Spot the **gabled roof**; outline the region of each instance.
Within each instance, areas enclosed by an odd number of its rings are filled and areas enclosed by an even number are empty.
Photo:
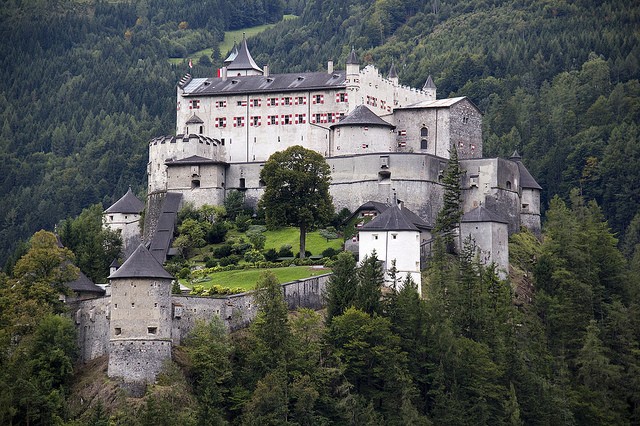
[[[354,48],[352,46],[352,49],[347,59],[346,64],[358,64],[358,61],[356,53]]]
[[[204,121],[196,115],[194,113],[193,116],[189,118],[186,122],[186,124],[200,124],[204,123]]]
[[[395,64],[392,62],[389,72],[388,77],[390,79],[398,78],[397,70],[396,69]]]
[[[137,198],[132,191],[130,187],[126,194],[117,201],[111,206],[105,210],[105,213],[122,213],[139,214],[145,208],[144,203]]]
[[[299,91],[323,90],[346,87],[346,76],[345,71],[334,71],[333,73],[319,72],[277,74],[241,76],[230,76],[226,79],[218,78],[196,78],[184,87],[183,96],[192,96],[225,95],[260,93],[276,93]]]
[[[533,189],[542,190],[542,188],[536,181],[521,161],[521,157],[517,151],[515,151],[510,158],[510,160],[516,163],[518,167],[520,176],[520,184],[521,188]]]
[[[159,262],[164,262],[167,257],[177,220],[177,214],[182,198],[182,194],[178,193],[167,193],[162,203],[160,215],[157,224],[155,232],[151,237],[149,250],[155,259]]]
[[[460,102],[465,101],[469,102],[478,112],[482,113],[479,109],[470,99],[465,96],[461,97],[457,97],[435,100],[427,100],[423,101],[403,107],[395,108],[398,110],[409,110],[413,109],[434,108],[449,108]]]
[[[73,281],[64,284],[68,287],[73,291],[78,292],[93,293],[102,294],[106,293],[104,289],[96,285],[81,271],[80,271],[77,279]]]
[[[393,129],[395,126],[385,121],[374,113],[365,105],[358,105],[353,111],[343,118],[337,123],[330,126],[332,128],[343,126],[372,126],[387,127]]]
[[[173,160],[169,159],[165,161],[165,165],[169,166],[176,165],[189,165],[212,164],[224,164],[226,163],[207,158],[195,155],[192,156],[178,160]]]
[[[390,206],[384,211],[370,222],[363,225],[360,229],[362,231],[413,231],[420,232],[421,230],[430,229],[429,225],[410,210],[401,206]]]
[[[246,39],[243,34],[243,40],[237,52],[237,54],[231,63],[227,67],[228,70],[254,70],[262,72],[262,69],[256,64],[251,55],[248,49]]]
[[[109,276],[109,279],[134,278],[156,278],[173,279],[173,276],[166,271],[162,266],[151,254],[145,247],[141,244],[123,264],[118,270]]]
[[[436,87],[432,79],[431,75],[429,75],[423,87],[423,90],[428,89],[436,89]]]
[[[508,224],[508,221],[504,219],[496,213],[486,208],[482,205],[477,207],[464,214],[461,219],[461,222],[492,222]]]

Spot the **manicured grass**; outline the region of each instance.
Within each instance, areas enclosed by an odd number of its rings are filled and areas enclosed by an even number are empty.
[[[225,32],[224,40],[219,45],[219,52],[224,58],[233,47],[234,43],[241,43],[244,32],[247,38],[254,36],[276,25],[277,24],[266,24],[264,25]],[[168,58],[169,62],[175,65],[184,64],[188,63],[188,58],[192,58],[195,63],[201,56],[208,56],[210,57],[213,52],[213,48],[208,48],[188,54],[186,58]],[[284,15],[282,21],[297,18],[297,15]]]
[[[292,246],[292,250],[294,254],[300,252],[299,243],[299,229],[291,227],[287,227],[276,230],[264,232],[267,239],[265,245],[265,249],[273,248],[277,250],[283,245],[288,244]],[[312,255],[321,255],[322,251],[330,247],[339,250],[342,246],[342,238],[327,241],[327,240],[320,235],[318,231],[308,232],[306,236],[306,250],[312,253]]]
[[[240,287],[248,291],[254,289],[257,281],[265,269],[251,269],[247,270],[239,270],[219,272],[210,275],[209,280],[201,282],[193,283],[193,285],[201,285],[208,288],[216,284],[223,287],[234,288]],[[321,269],[308,266],[291,266],[286,267],[270,269],[276,276],[280,283],[284,283],[304,278],[325,274],[332,271],[329,269]]]

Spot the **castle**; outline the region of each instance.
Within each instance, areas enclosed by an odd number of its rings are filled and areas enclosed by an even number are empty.
[[[148,194],[143,237],[135,234],[142,207],[128,194],[104,212],[106,225],[123,231],[127,253],[132,253],[120,268],[111,274],[111,296],[76,302],[75,315],[83,361],[109,353],[109,375],[131,382],[152,382],[173,345],[178,344],[197,320],[219,316],[231,327],[245,325],[256,312],[251,294],[215,299],[170,295],[171,277],[161,266],[169,254],[177,212],[184,203],[221,205],[230,190],[242,191],[247,204],[254,207],[265,189],[259,171],[271,154],[297,144],[323,154],[331,169],[331,193],[336,209],[348,208],[355,217],[376,217],[360,228],[360,235],[348,244],[357,245],[361,258],[375,250],[387,271],[395,264],[401,275],[410,275],[419,283],[424,256],[438,212],[443,204],[443,177],[450,152],[455,149],[460,159],[463,216],[459,232],[460,239],[469,235],[474,238],[486,262],[495,262],[505,275],[508,265],[508,236],[524,226],[540,234],[540,187],[525,168],[516,152],[511,159],[482,158],[482,114],[467,97],[436,99],[436,86],[429,75],[421,90],[400,85],[394,65],[384,78],[372,64],[361,69],[355,51],[351,51],[344,70],[335,70],[331,61],[324,72],[273,74],[254,63],[244,39],[215,78],[196,78],[186,75],[177,85],[176,135],[158,137],[149,142]],[[283,286],[288,306],[321,307],[326,277],[316,277]]]

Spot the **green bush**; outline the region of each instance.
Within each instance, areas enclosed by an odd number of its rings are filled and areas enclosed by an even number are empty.
[[[292,250],[292,246],[288,244],[286,244],[281,246],[278,252],[278,257],[294,257]]]
[[[208,259],[205,264],[206,268],[212,268],[218,266],[219,262],[217,260],[213,259]]]
[[[233,250],[231,245],[227,244],[224,245],[219,247],[218,247],[214,250],[213,255],[217,258],[223,258],[228,256],[231,255]]]
[[[275,262],[276,260],[279,256],[278,252],[273,248],[270,248],[263,253],[266,260],[270,262]]]
[[[190,276],[191,272],[190,268],[186,267],[184,267],[179,271],[178,276],[178,278],[182,279],[186,279]]]
[[[341,251],[334,248],[330,247],[322,251],[321,255],[326,258],[330,258],[337,255]]]

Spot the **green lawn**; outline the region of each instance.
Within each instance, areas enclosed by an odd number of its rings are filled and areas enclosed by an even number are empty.
[[[234,288],[240,287],[247,290],[255,289],[255,285],[259,277],[265,270],[263,269],[250,269],[248,270],[237,270],[214,273],[209,276],[209,280],[201,282],[193,283],[193,285],[201,285],[208,289],[215,284],[225,287]],[[275,274],[280,283],[285,283],[308,277],[322,275],[332,271],[329,269],[321,269],[308,266],[289,266],[291,267],[276,268],[269,270]]]
[[[265,249],[273,248],[277,250],[283,245],[288,244],[292,246],[292,250],[295,254],[300,251],[299,244],[299,229],[291,227],[288,227],[264,233],[267,238],[265,245]],[[321,236],[317,230],[313,232],[308,232],[306,236],[306,250],[312,253],[312,255],[321,255],[322,251],[330,247],[340,250],[342,246],[342,239],[340,238],[328,241]]]
[[[277,24],[266,24],[264,25],[225,32],[224,40],[219,45],[219,49],[222,56],[226,58],[227,53],[233,48],[234,43],[238,43],[242,41],[243,34],[244,32],[247,38],[248,38],[258,34],[276,25]],[[210,57],[213,52],[213,48],[209,48],[187,54],[187,57],[192,59],[195,63],[201,56],[208,56]],[[176,65],[188,62],[188,59],[184,58],[168,58],[169,62]],[[296,15],[284,15],[282,21],[296,18]]]

